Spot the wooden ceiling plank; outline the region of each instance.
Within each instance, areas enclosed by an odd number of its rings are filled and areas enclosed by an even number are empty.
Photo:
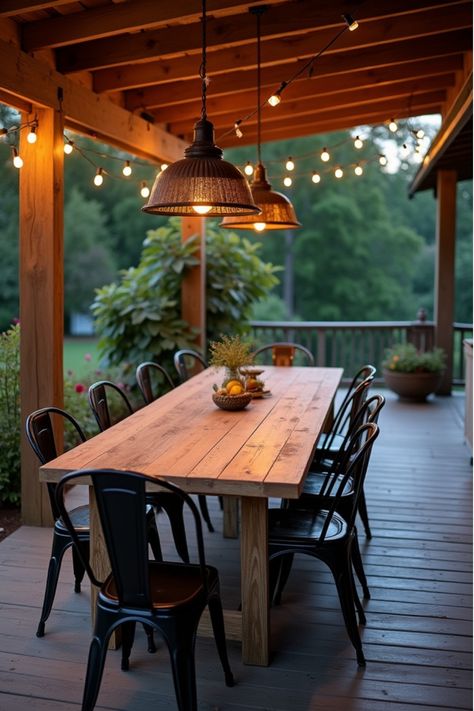
[[[262,132],[271,131],[273,126],[279,126],[285,123],[297,124],[309,122],[311,116],[320,121],[328,121],[360,113],[378,112],[385,109],[387,118],[395,114],[399,107],[423,104],[437,104],[441,107],[446,98],[446,91],[442,89],[428,91],[421,91],[415,94],[405,94],[393,97],[377,96],[370,98],[367,91],[362,95],[352,97],[352,102],[339,104],[331,102],[330,108],[325,100],[307,101],[305,106],[298,102],[297,107],[291,105],[279,106],[284,110],[280,112],[267,111],[262,121]],[[218,141],[219,135],[232,130],[235,116],[228,120],[228,116],[224,115],[213,123]],[[190,136],[193,129],[193,123],[189,122],[184,123],[180,122],[169,125],[169,129],[174,135],[185,136]],[[256,132],[257,120],[255,116],[242,125],[242,131]]]
[[[99,137],[109,143],[152,161],[164,160],[171,162],[182,157],[184,145],[178,138],[134,115],[110,101],[107,97],[98,95],[60,74],[45,64],[22,52],[12,45],[0,40],[0,83],[3,90],[21,99],[43,107],[59,108],[58,90],[63,90],[62,109],[64,113],[66,125],[73,125],[88,135]]]
[[[427,15],[426,12],[413,13],[407,16],[367,22],[361,25],[355,37],[348,31],[340,39],[326,54],[334,54],[354,48],[354,41],[357,41],[357,49],[402,40],[428,36],[469,27],[472,19],[472,6],[470,2],[448,8],[442,7],[434,10]],[[326,46],[334,36],[334,28],[308,31],[299,37],[279,38],[265,42],[262,48],[262,68],[269,67],[312,57],[316,48]],[[195,55],[149,62],[135,72],[134,82],[146,67],[146,77],[152,77],[153,83],[195,79],[199,68],[199,58]],[[256,68],[256,48],[255,43],[211,52],[208,57],[209,75],[212,77],[232,71],[237,67],[241,70],[252,70]],[[102,91],[107,74],[117,70],[109,68],[96,73],[94,86],[98,92]],[[122,77],[129,67],[123,67]]]
[[[201,14],[200,4],[193,0],[175,0],[171,2],[157,2],[157,0],[135,0],[131,2],[126,2],[93,8],[81,13],[77,13],[72,23],[70,17],[57,17],[24,24],[23,30],[23,47],[25,51],[33,51],[47,47],[52,48],[109,37],[125,33],[159,28],[178,23],[199,23]],[[264,0],[208,0],[207,10],[210,15],[219,16],[231,13],[239,14],[246,13],[249,6],[262,4]],[[276,4],[284,0],[265,0],[266,5]]]
[[[60,72],[66,73],[124,64],[145,62],[165,56],[178,56],[185,53],[199,53],[201,48],[201,33],[196,23],[175,28],[168,28],[131,34],[126,37],[119,36],[75,44],[57,49],[57,67]],[[318,28],[322,31],[332,27],[332,32],[345,26],[339,11],[335,12],[333,3],[328,0],[322,3],[311,0],[301,0],[295,13],[295,5],[291,3],[273,7],[266,17],[262,27],[262,37],[269,39],[283,37],[290,39],[292,35],[308,32],[312,28]],[[212,19],[207,22],[207,45],[209,49],[225,48],[255,42],[255,25],[247,13],[243,15]],[[366,0],[362,7],[360,20],[401,14],[403,10],[409,13],[421,8],[435,8],[446,4],[446,0],[384,0],[383,4],[376,0]],[[448,4],[453,7],[457,4],[456,0]],[[351,41],[357,44],[358,40],[354,36]],[[353,12],[353,7],[347,11]]]
[[[0,16],[9,17],[35,11],[53,8],[60,6],[60,5],[71,4],[72,0],[2,0],[0,7]]]
[[[443,87],[454,85],[455,71],[462,67],[462,55],[447,57],[441,64],[437,59],[411,63],[410,73],[404,65],[396,65],[379,70],[360,71],[335,77],[320,77],[314,82],[296,82],[288,87],[284,94],[285,103],[299,99],[331,95],[350,90],[364,90],[393,84],[393,90],[403,83],[426,80],[431,87],[434,80]],[[207,111],[214,121],[217,115],[232,112],[239,117],[248,113],[256,106],[256,89],[245,92],[239,92],[237,98],[231,94],[207,100]],[[175,106],[169,106],[152,111],[155,121],[162,123],[169,123],[188,119],[192,120],[199,116],[201,103],[197,96],[195,101]]]
[[[397,64],[419,60],[441,58],[447,55],[457,54],[470,48],[472,43],[472,34],[470,30],[463,30],[439,35],[434,42],[423,43],[417,40],[405,40],[378,48],[374,47],[338,54],[337,59],[328,54],[318,59],[313,76],[309,78],[304,74],[298,81],[316,81],[323,76],[333,76],[361,70],[370,71]],[[125,96],[125,105],[131,110],[142,108],[161,107],[194,100],[201,95],[197,81],[180,81],[161,86],[127,92]],[[255,71],[242,72],[238,70],[223,77],[218,76],[211,80],[208,90],[208,99],[231,93],[236,94],[240,91],[247,91],[255,87]],[[278,68],[264,68],[261,73],[262,87],[270,92],[284,79],[292,75],[304,65],[305,61],[295,61],[291,67],[284,66],[282,71]]]

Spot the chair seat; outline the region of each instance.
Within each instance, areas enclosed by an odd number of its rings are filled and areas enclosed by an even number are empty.
[[[319,436],[316,447],[317,452],[324,451],[328,453],[335,454],[340,450],[344,442],[344,436],[340,434],[334,434],[326,433]]]
[[[193,602],[199,595],[203,594],[201,571],[199,565],[150,561],[149,566],[150,586],[153,609],[166,610]],[[105,583],[100,594],[101,599],[118,605],[118,598],[114,579],[111,575]],[[206,566],[209,591],[218,583],[218,572],[213,566]]]
[[[328,473],[314,471],[310,471],[305,480],[302,495],[303,497],[305,494],[315,496],[319,495],[322,487],[325,482]],[[351,476],[346,482],[341,495],[346,496],[350,495],[354,492],[353,485],[353,480]],[[340,474],[337,478],[339,480],[333,483],[333,480],[336,474],[332,474],[330,483],[333,484],[328,497],[334,496],[338,489],[339,483],[343,478]]]
[[[269,535],[270,543],[291,543],[304,546],[313,545],[318,542],[329,512],[324,510],[290,509],[269,509]],[[338,513],[333,513],[325,538],[325,544],[342,540],[347,536],[348,526],[344,519]]]
[[[89,530],[90,526],[90,516],[89,505],[86,504],[73,509],[68,512],[75,528],[78,532],[83,534]],[[55,523],[55,529],[64,535],[69,535],[69,534],[65,525],[60,517]]]

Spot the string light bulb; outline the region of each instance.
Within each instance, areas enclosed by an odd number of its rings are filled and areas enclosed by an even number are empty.
[[[343,14],[342,16],[346,23],[350,32],[355,31],[359,26],[358,22],[349,14]]]
[[[401,153],[403,157],[404,157],[408,156],[409,150],[408,145],[405,143],[404,143],[401,148]]]
[[[129,160],[127,160],[124,165],[122,169],[122,172],[125,177],[129,177],[132,173],[132,169]]]
[[[264,231],[266,228],[266,223],[264,222],[256,222],[255,224],[254,222],[254,227],[255,231],[260,232]]]
[[[312,174],[312,182],[316,184],[320,182],[321,180],[321,178],[319,174],[315,171]]]
[[[293,171],[295,167],[294,161],[293,161],[291,157],[289,157],[286,163],[286,169],[289,171]]]
[[[398,129],[398,125],[394,119],[392,118],[391,118],[388,125],[389,130],[393,133],[396,133]]]
[[[19,169],[23,167],[24,163],[16,148],[17,147],[12,146],[12,161],[15,168]]]
[[[415,134],[417,139],[423,139],[425,135],[425,133],[423,129],[418,129]]]
[[[65,144],[64,145],[64,152],[66,155],[70,155],[73,152],[74,146],[73,142],[69,139],[67,139]]]
[[[323,162],[328,162],[330,159],[330,155],[326,147],[324,147],[320,157]]]
[[[37,140],[36,125],[32,125],[27,135],[27,139],[28,143],[33,144],[35,144]]]
[[[234,123],[234,125],[235,133],[237,137],[237,138],[241,139],[243,137],[243,133],[240,127],[241,120],[240,120]]]
[[[275,107],[281,102],[281,94],[287,84],[287,82],[282,82],[279,87],[277,91],[270,96],[267,101],[270,106]]]
[[[334,174],[337,179],[341,179],[343,176],[343,171],[341,167],[337,167],[335,170]]]
[[[381,154],[379,156],[379,164],[382,166],[386,166],[387,164],[387,159],[385,155]]]
[[[283,181],[283,182],[286,187],[290,187],[291,186],[293,182],[291,177],[290,176],[286,176]]]
[[[98,167],[95,175],[93,180],[94,184],[96,187],[100,187],[103,183],[103,169],[100,167]]]
[[[251,176],[253,174],[254,170],[253,165],[248,161],[245,166],[244,169],[244,171],[247,176]]]
[[[361,164],[357,164],[354,169],[354,171],[355,175],[360,176],[363,174],[363,168],[359,165]]]
[[[168,168],[168,164],[166,163],[162,163],[160,167],[160,169],[162,172],[166,170]]]
[[[147,185],[146,181],[142,181],[141,184],[140,194],[144,199],[148,198],[150,194],[150,190],[148,186]]]
[[[357,135],[354,141],[354,147],[359,150],[363,148],[363,142],[358,135]]]

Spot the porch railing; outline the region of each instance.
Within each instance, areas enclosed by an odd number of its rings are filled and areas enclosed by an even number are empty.
[[[310,349],[318,366],[342,366],[347,374],[354,373],[363,363],[370,362],[376,366],[378,373],[377,381],[382,382],[382,365],[385,349],[396,343],[405,342],[412,342],[421,350],[431,349],[434,342],[434,323],[423,320],[417,321],[369,322],[283,322],[252,321],[250,324],[254,343],[258,345],[278,341],[298,342]],[[453,354],[453,385],[463,385],[465,381],[463,349],[463,340],[472,336],[473,328],[472,324],[454,323]]]

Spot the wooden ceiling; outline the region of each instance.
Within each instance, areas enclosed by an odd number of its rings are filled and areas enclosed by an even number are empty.
[[[355,32],[346,31],[315,63],[311,76],[306,72],[285,90],[281,105],[263,110],[262,140],[275,140],[381,122],[389,119],[443,112],[465,66],[472,46],[472,0],[351,0],[268,0],[264,3],[250,0],[208,0],[208,113],[223,147],[256,142],[256,116],[242,123],[243,137],[239,140],[231,129],[235,121],[252,112],[256,105],[256,19],[247,10],[252,6],[264,4],[268,7],[262,18],[262,94],[267,96],[325,46],[344,26],[342,13],[349,13],[361,23]],[[200,82],[198,78],[201,45],[200,0],[83,0],[74,3],[63,0],[1,0],[0,22],[10,27],[22,50],[52,64],[56,69],[99,93],[106,93],[115,102],[137,114],[146,116],[175,135],[190,141],[193,124],[200,114]]]

